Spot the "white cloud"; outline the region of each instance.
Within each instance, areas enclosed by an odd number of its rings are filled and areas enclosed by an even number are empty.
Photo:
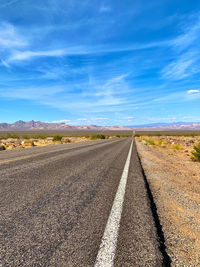
[[[190,94],[199,94],[200,92],[200,90],[188,90],[187,93]]]
[[[26,60],[30,59],[34,57],[41,57],[45,56],[50,57],[58,57],[66,54],[67,53],[63,50],[51,50],[47,51],[15,51],[9,59],[8,61],[17,61]]]

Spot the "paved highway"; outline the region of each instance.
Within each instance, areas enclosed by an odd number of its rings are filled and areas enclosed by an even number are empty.
[[[6,151],[0,152],[0,258],[0,266],[84,266],[100,266],[104,267],[115,266],[163,266],[162,254],[159,249],[159,244],[156,230],[135,145],[130,138],[94,141],[83,143],[57,145],[20,150]]]

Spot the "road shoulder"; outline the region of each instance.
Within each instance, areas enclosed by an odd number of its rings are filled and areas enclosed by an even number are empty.
[[[139,160],[137,154],[136,148],[134,144],[133,148],[132,155],[127,184],[125,198],[122,215],[118,239],[116,255],[115,262],[115,266],[162,266],[162,257],[161,253],[159,249],[159,244],[158,240],[155,226],[145,185]]]
[[[199,178],[199,173],[194,165],[199,164],[190,161],[181,159],[174,154],[168,153],[164,150],[162,151],[150,146],[137,142],[137,147],[148,182],[154,198],[165,238],[165,244],[167,248],[167,252],[172,260],[172,266],[199,266],[200,262],[200,221],[199,210],[200,200],[199,195],[200,191]]]

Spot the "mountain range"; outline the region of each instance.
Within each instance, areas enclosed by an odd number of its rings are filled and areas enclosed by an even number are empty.
[[[24,121],[20,120],[13,123],[0,123],[0,131],[29,131],[36,130],[40,131],[45,130],[66,130],[70,131],[85,130],[97,131],[108,130],[135,130],[133,129],[140,130],[200,130],[200,122],[186,122],[164,123],[157,123],[140,125],[126,126],[107,126],[87,125],[75,126],[64,123],[53,123],[30,120],[32,121]]]
[[[91,125],[87,125],[75,126],[64,123],[53,123],[37,121],[32,120],[30,121],[25,122],[25,121],[20,120],[12,124],[6,123],[0,123],[0,131],[23,131],[28,130],[26,131],[37,130],[63,130],[75,131],[80,130],[128,130],[132,130],[132,127],[114,126],[103,126]]]

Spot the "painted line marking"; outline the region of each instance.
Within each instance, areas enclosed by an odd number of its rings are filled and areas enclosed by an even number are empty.
[[[111,211],[109,216],[99,249],[94,267],[112,267],[114,264],[115,251],[116,249],[118,234],[123,206],[125,192],[126,190],[126,186],[128,175],[131,156],[132,152],[133,140],[132,140],[131,144],[127,158],[121,178],[115,197]]]
[[[15,159],[5,160],[0,162],[0,165],[8,163],[17,161],[30,158],[35,157],[33,156],[21,156],[23,157],[13,158]]]

